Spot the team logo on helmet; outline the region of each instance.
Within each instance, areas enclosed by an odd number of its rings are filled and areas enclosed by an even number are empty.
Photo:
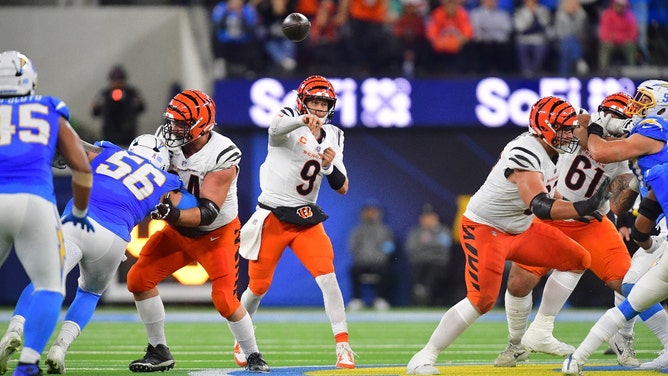
[[[332,84],[323,76],[314,75],[307,78],[299,85],[297,92],[297,109],[300,114],[306,114],[310,113],[306,104],[309,100],[317,98],[326,100],[328,103],[328,111],[325,117],[325,121],[331,121],[336,103],[337,97]]]
[[[182,146],[195,140],[208,133],[215,125],[215,103],[208,95],[201,91],[197,90],[185,90],[173,97],[169,103],[164,113],[165,123],[161,128],[162,134],[168,147],[172,148]]]

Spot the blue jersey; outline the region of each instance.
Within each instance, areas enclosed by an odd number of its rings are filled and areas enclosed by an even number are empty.
[[[663,119],[659,117],[648,117],[640,120],[630,132],[630,136],[636,133],[649,138],[661,141],[665,144],[659,152],[653,154],[640,156],[635,160],[629,162],[632,170],[638,179],[640,186],[640,192],[643,198],[647,193],[647,174],[649,170],[655,166],[668,163],[668,147],[666,144],[668,141],[668,123]]]
[[[127,241],[131,240],[130,234],[133,228],[154,209],[164,194],[173,190],[180,190],[184,185],[178,176],[159,169],[146,159],[119,147],[112,143],[103,141],[95,144],[103,148],[101,153],[92,160],[91,165],[93,172],[93,188],[91,192],[88,215],[103,226]],[[65,208],[64,214],[71,213],[72,199]]]
[[[55,97],[36,95],[31,96],[0,98],[0,193],[28,193],[37,195],[55,203],[55,198],[51,165],[58,142],[59,124],[61,116],[69,120],[69,110],[65,103]]]

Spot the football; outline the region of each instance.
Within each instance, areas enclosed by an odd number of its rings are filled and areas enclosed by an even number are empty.
[[[304,40],[309,35],[311,24],[307,17],[300,13],[295,12],[288,15],[284,20],[282,24],[282,30],[285,37],[294,42],[299,42]]]

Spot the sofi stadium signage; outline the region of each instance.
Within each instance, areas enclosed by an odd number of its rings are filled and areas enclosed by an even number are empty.
[[[349,78],[329,78],[338,94],[334,123],[344,128],[360,127],[379,128],[474,126],[494,128],[504,126],[525,126],[531,105],[543,96],[551,95],[565,98],[576,106],[594,110],[606,95],[618,91],[633,93],[637,83],[643,81],[626,78],[577,78],[549,77],[537,79],[516,79],[489,77],[481,79],[408,80],[403,78],[370,78],[361,80]],[[254,81],[238,80],[221,80],[216,83],[215,94],[218,109],[217,122],[227,127],[267,127],[276,110],[284,106],[294,106],[298,81],[263,78]]]

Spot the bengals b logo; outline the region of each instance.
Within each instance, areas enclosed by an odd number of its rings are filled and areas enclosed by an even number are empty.
[[[313,216],[313,213],[310,207],[309,206],[305,206],[297,209],[297,214],[303,219],[307,219]]]

